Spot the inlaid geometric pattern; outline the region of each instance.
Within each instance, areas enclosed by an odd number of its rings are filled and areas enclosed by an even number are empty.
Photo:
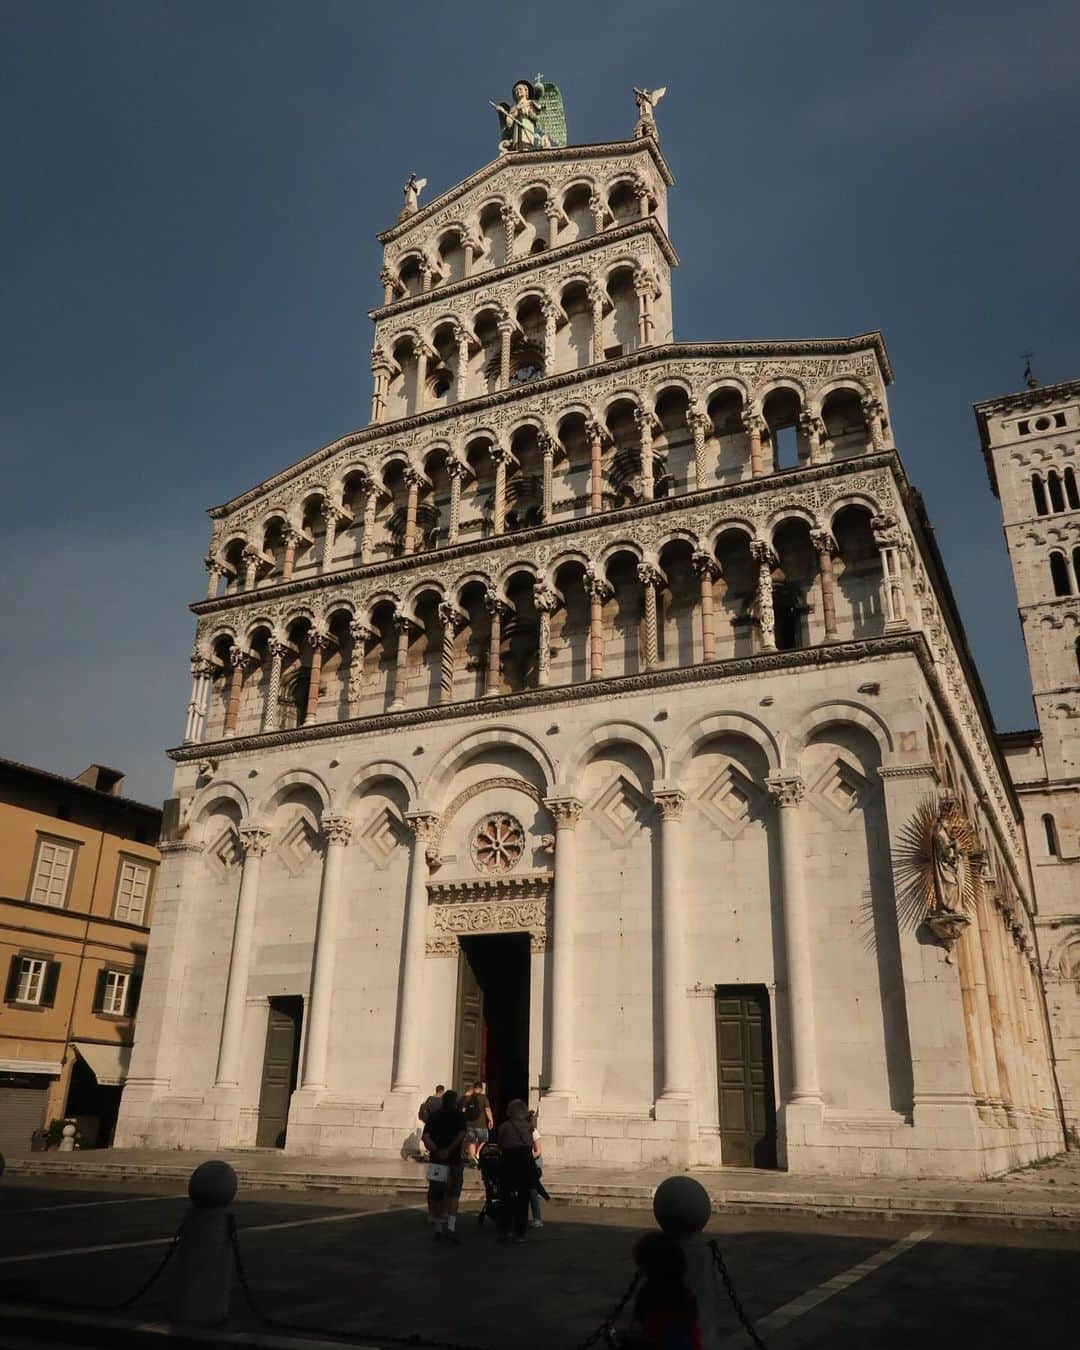
[[[305,818],[301,817],[288,829],[279,842],[278,852],[292,872],[297,873],[308,863],[318,850],[319,838],[317,831]]]
[[[705,785],[695,800],[702,811],[730,837],[735,838],[753,818],[761,818],[764,794],[736,765],[728,764]]]
[[[596,821],[619,842],[624,842],[645,820],[651,808],[651,802],[623,775],[618,775],[592,804],[591,810]]]
[[[383,868],[387,866],[397,848],[408,842],[408,832],[403,822],[385,806],[377,811],[355,837],[378,867]]]
[[[838,759],[828,765],[811,790],[811,799],[831,817],[841,823],[850,823],[853,815],[865,807],[874,790],[873,785],[860,773],[844,760]]]
[[[225,875],[233,869],[240,866],[242,859],[238,835],[234,827],[230,826],[226,827],[219,837],[206,851],[205,856],[220,874]]]

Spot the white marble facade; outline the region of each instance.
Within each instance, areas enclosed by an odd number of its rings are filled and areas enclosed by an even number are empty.
[[[371,423],[212,512],[211,595],[199,603],[192,702],[176,772],[132,1068],[117,1143],[202,1148],[256,1143],[270,999],[302,999],[301,1047],[285,1147],[294,1151],[396,1157],[414,1129],[419,1096],[455,1073],[463,938],[527,934],[519,978],[528,985],[527,1082],[550,1160],[605,1165],[724,1163],[717,1062],[718,991],[755,988],[768,1006],[765,1097],[776,1105],[776,1163],[795,1171],[979,1176],[1059,1150],[1061,1142],[1019,814],[922,513],[894,448],[884,391],[892,376],[879,335],[815,342],[685,345],[672,342],[665,164],[651,129],[625,144],[510,153],[387,231]],[[971,823],[972,913],[954,945],[935,936],[910,905],[910,826],[921,804],[945,794]]]

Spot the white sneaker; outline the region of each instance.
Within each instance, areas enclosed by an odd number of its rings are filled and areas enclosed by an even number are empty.
[[[543,1227],[543,1223],[542,1220],[533,1218],[529,1222],[529,1228],[538,1229]]]

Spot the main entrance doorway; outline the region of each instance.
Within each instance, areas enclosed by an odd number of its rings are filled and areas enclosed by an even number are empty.
[[[256,1146],[284,1148],[290,1102],[297,1080],[303,1000],[297,995],[270,999],[259,1106]]]
[[[475,1081],[485,1081],[496,1123],[504,1119],[507,1103],[515,1098],[527,1100],[529,1065],[530,937],[526,932],[460,938],[457,1012],[453,1088],[462,1092]]]
[[[768,993],[764,986],[717,986],[715,998],[719,1125],[721,1140],[721,1162],[726,1165],[765,1168],[776,1168],[776,1115],[771,1047],[772,1043]]]

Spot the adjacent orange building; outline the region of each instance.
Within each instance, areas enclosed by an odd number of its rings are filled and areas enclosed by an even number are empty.
[[[154,896],[161,810],[121,797],[122,774],[96,764],[72,779],[0,758],[0,981],[0,1153],[28,1152],[34,1132],[65,1116],[77,1119],[81,1147],[103,1146],[110,1142],[127,1069]]]

